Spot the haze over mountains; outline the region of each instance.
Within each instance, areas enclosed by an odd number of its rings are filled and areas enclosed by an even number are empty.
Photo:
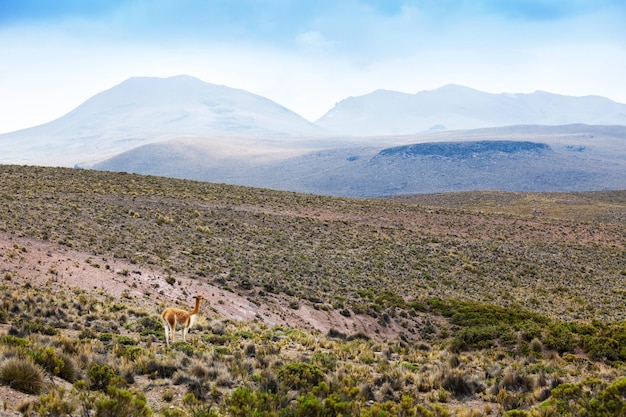
[[[315,123],[320,126],[337,133],[353,135],[369,135],[410,134],[429,131],[454,130],[501,126],[534,124],[543,125],[561,125],[577,123],[608,125],[626,125],[626,106],[598,96],[576,97],[563,96],[541,91],[529,94],[489,94],[458,85],[448,85],[438,89],[414,94],[407,94],[394,91],[379,90],[363,96],[349,98],[342,101]]]
[[[205,83],[188,75],[168,78],[132,78],[91,98],[68,114],[50,123],[0,136],[0,163],[96,168],[323,194],[361,197],[447,191],[486,189],[549,191],[569,191],[626,188],[626,106],[601,97],[570,97],[541,92],[529,94],[488,94],[460,86],[449,85],[436,90],[410,94],[382,90],[342,101],[314,124],[271,100],[241,90]]]
[[[144,144],[188,136],[244,133],[253,137],[266,136],[279,136],[324,135],[324,131],[293,112],[265,98],[242,90],[206,83],[190,76],[177,76],[165,79],[146,77],[132,78],[91,98],[68,114],[50,123],[0,136],[3,149],[0,161],[14,160],[37,165],[87,165]]]

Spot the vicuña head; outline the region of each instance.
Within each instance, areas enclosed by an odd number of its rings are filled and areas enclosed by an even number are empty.
[[[190,312],[176,308],[166,308],[161,314],[161,318],[164,326],[166,345],[169,348],[170,339],[173,344],[175,340],[175,332],[177,325],[182,327],[182,335],[183,341],[186,341],[186,335],[190,328],[191,329],[195,322],[200,308],[201,301],[207,299],[201,295],[195,297],[196,301],[194,310]]]

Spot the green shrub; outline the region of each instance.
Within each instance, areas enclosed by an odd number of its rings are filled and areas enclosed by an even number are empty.
[[[101,333],[98,337],[99,340],[105,343],[109,342],[113,339],[114,335],[112,333],[106,332],[105,333]]]
[[[404,308],[406,307],[406,303],[403,297],[392,291],[388,290],[382,290],[374,299],[375,303],[381,306],[388,307],[395,307]]]
[[[72,383],[76,381],[79,372],[76,363],[72,357],[64,353],[57,353],[52,347],[42,348],[28,353],[33,358],[34,362],[43,367],[46,371],[67,381]]]
[[[0,337],[0,344],[7,346],[22,348],[25,348],[29,346],[29,341],[21,337],[16,336],[7,334]]]
[[[160,338],[164,337],[164,330],[163,325],[160,318],[153,316],[147,316],[142,318],[139,322],[139,328],[136,330],[139,331],[141,336],[153,335]]]
[[[279,416],[278,410],[280,401],[278,395],[270,392],[262,392],[254,391],[248,387],[237,387],[226,399],[225,403],[228,411],[228,415],[235,417],[264,416],[270,417]]]
[[[133,346],[137,344],[137,341],[130,337],[126,336],[118,336],[117,339],[117,343],[127,346]]]
[[[607,337],[585,336],[583,339],[583,348],[589,355],[592,360],[606,360],[609,362],[614,362],[622,359],[620,352],[621,348],[618,341]]]
[[[48,347],[43,349],[39,349],[29,353],[33,358],[34,362],[38,364],[44,368],[48,372],[54,375],[59,375],[64,365],[64,361],[56,355],[55,351],[52,347]]]
[[[110,385],[119,386],[126,386],[126,380],[120,376],[119,376],[114,368],[108,365],[101,365],[97,363],[92,363],[88,369],[89,386],[91,390],[96,390],[105,391]]]
[[[211,404],[203,400],[199,399],[192,393],[187,393],[183,398],[183,404],[193,417],[218,417],[219,415],[217,411],[212,408]]]
[[[277,372],[277,376],[280,382],[289,389],[304,389],[313,387],[323,380],[324,375],[318,366],[301,362],[296,362],[283,365]]]
[[[2,363],[0,370],[0,381],[14,389],[29,394],[40,394],[43,390],[45,386],[44,370],[38,365],[26,359],[20,358],[12,358]]]
[[[171,349],[179,351],[185,353],[188,357],[192,357],[195,353],[196,351],[192,345],[188,342],[181,341],[177,341],[171,345]]]
[[[138,346],[126,346],[122,345],[118,352],[118,355],[126,358],[132,361],[135,361],[147,351],[143,348]]]
[[[564,417],[587,415],[597,417],[605,417],[626,416],[626,377],[621,377],[606,388],[602,381],[598,379],[586,379],[581,384],[565,383],[560,385],[552,390],[551,398],[547,401],[547,405],[556,409],[556,415]]]
[[[582,386],[572,383],[564,383],[555,388],[552,392],[550,402],[556,407],[557,415],[563,417],[583,415],[587,415],[586,407],[589,394],[586,390],[583,390]]]
[[[559,352],[560,354],[573,351],[578,345],[578,340],[576,336],[572,331],[571,326],[564,323],[558,323],[550,326],[544,340],[544,345],[548,348]]]
[[[147,406],[147,402],[144,394],[140,392],[124,389],[120,389],[111,385],[107,387],[106,394],[101,394],[95,403],[96,417],[147,417],[152,415],[152,410]]]
[[[50,336],[58,334],[58,330],[52,326],[46,325],[38,321],[28,321],[25,326],[29,333],[39,333],[44,335],[48,335]]]
[[[509,329],[504,329],[500,326],[489,325],[491,326],[474,326],[461,328],[456,334],[452,342],[453,347],[459,350],[478,349],[484,349],[493,347],[496,340],[502,332]]]
[[[621,379],[617,380],[604,390],[598,393],[597,397],[590,400],[589,405],[590,415],[601,417],[626,416],[626,377],[622,377]]]
[[[34,408],[40,416],[72,416],[77,407],[77,402],[71,399],[66,399],[65,394],[65,390],[62,386],[57,389],[52,390],[48,393],[40,396],[35,405]]]
[[[512,410],[510,410],[505,412],[504,415],[504,417],[530,417],[530,414],[527,412],[522,410],[516,409]]]
[[[319,416],[323,415],[324,407],[320,399],[311,393],[309,393],[297,399],[295,415],[298,416]]]

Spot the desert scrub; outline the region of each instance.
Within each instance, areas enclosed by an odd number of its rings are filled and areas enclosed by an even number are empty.
[[[533,307],[570,319],[577,315],[604,317],[624,312],[619,281],[612,278],[626,267],[616,263],[616,250],[609,246],[623,239],[623,228],[616,220],[624,210],[620,201],[601,217],[603,228],[561,220],[544,220],[540,227],[520,214],[509,215],[477,213],[473,194],[456,196],[454,208],[466,204],[471,209],[427,208],[388,201],[338,199],[177,180],[122,176],[118,174],[15,167],[2,168],[2,176],[7,179],[0,190],[7,198],[0,211],[6,230],[31,236],[58,234],[58,240],[71,240],[79,248],[94,253],[106,253],[143,263],[166,264],[170,269],[192,276],[201,270],[204,276],[227,276],[234,265],[236,278],[249,277],[251,286],[260,287],[271,280],[274,291],[313,295],[322,301],[331,302],[325,294],[344,297],[344,308],[352,309],[355,288],[390,289],[408,299],[419,296],[425,286],[432,286],[436,295],[444,296],[457,291],[457,281],[463,278],[466,296],[484,302],[500,290],[522,305],[532,299],[540,302]],[[557,303],[541,303],[541,295],[521,293],[514,286],[523,287],[533,283],[537,276],[550,291],[567,277],[589,296],[588,304],[602,306],[594,312],[581,311],[571,297],[560,297]],[[605,194],[575,196],[595,203],[584,210],[605,210]],[[544,225],[556,229],[582,243],[577,246],[559,241],[561,234],[541,231]],[[593,229],[595,237],[602,233],[602,245],[587,245],[582,238]],[[20,224],[8,212],[22,212],[30,221]],[[325,212],[338,221],[322,221],[314,217]],[[595,279],[607,284],[589,286],[590,269]],[[462,268],[469,264],[481,270],[479,275]],[[502,193],[503,207],[507,207],[512,197]],[[511,238],[512,234],[527,243],[521,247]],[[169,220],[159,225],[154,220],[163,215]],[[42,175],[50,179],[42,188],[39,179]],[[210,234],[198,229],[198,225],[210,228]],[[77,219],[69,223],[68,209]],[[511,302],[496,296],[495,303]],[[238,285],[234,277],[228,285]],[[380,299],[383,304],[393,300]]]
[[[79,263],[89,272],[97,262],[103,274],[113,259],[157,270],[160,277],[176,277],[175,288],[185,291],[185,275],[201,285],[215,284],[264,307],[271,296],[300,303],[300,310],[286,310],[296,315],[311,306],[333,305],[337,317],[358,323],[366,313],[381,321],[374,330],[338,325],[325,337],[315,332],[222,319],[210,319],[191,342],[166,351],[154,340],[163,340],[162,326],[155,311],[136,305],[139,280],[131,268],[110,275],[131,287],[118,299],[93,290],[57,289],[66,271],[59,266],[41,268],[51,281],[43,288],[27,287],[18,273],[1,283],[0,310],[10,326],[8,337],[0,337],[0,354],[6,358],[27,357],[29,352],[54,346],[56,359],[63,359],[62,350],[77,362],[82,377],[124,378],[127,389],[136,388],[132,374],[145,375],[155,387],[187,391],[204,406],[194,409],[174,396],[168,416],[235,415],[299,415],[320,413],[328,415],[457,415],[467,417],[494,414],[464,408],[458,401],[468,396],[484,409],[522,407],[530,415],[544,415],[560,406],[567,415],[568,392],[560,392],[550,401],[550,391],[563,384],[582,385],[585,409],[590,416],[595,404],[623,404],[621,379],[625,354],[623,284],[626,192],[617,193],[623,202],[597,217],[592,210],[609,195],[583,195],[586,223],[557,217],[527,220],[523,210],[506,202],[519,197],[506,193],[503,204],[484,207],[461,195],[435,197],[452,199],[451,207],[425,207],[374,200],[351,200],[101,172],[0,166],[0,227],[14,238],[0,260],[23,261],[33,252],[19,241],[20,236],[48,238],[48,243],[63,242],[92,257],[90,264]],[[108,396],[106,384],[75,394],[88,397],[92,416],[98,396]],[[56,362],[51,356],[48,369],[53,376]],[[225,302],[219,299],[213,311],[218,314]],[[136,342],[116,339],[120,332]],[[60,333],[47,335],[46,325]],[[158,224],[158,215],[172,219]],[[602,382],[581,384],[588,378]],[[159,291],[171,286],[162,282]]]
[[[40,394],[45,389],[45,375],[43,369],[38,365],[27,359],[16,357],[5,360],[0,366],[0,381],[5,384],[19,391],[29,394]]]

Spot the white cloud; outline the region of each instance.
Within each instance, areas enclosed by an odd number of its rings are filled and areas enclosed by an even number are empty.
[[[312,120],[319,118],[338,101],[350,96],[365,94],[379,88],[392,89],[411,93],[455,83],[490,92],[531,92],[538,89],[573,95],[599,94],[626,103],[626,84],[621,82],[626,71],[626,30],[623,24],[623,9],[602,9],[587,14],[581,5],[574,14],[560,11],[557,19],[534,19],[530,10],[525,18],[510,18],[510,11],[490,9],[491,1],[469,8],[451,7],[455,2],[413,2],[383,10],[357,1],[325,4],[325,9],[309,8],[297,16],[282,16],[277,9],[265,12],[267,22],[256,22],[253,30],[235,26],[222,33],[216,28],[203,30],[202,19],[196,19],[192,29],[176,28],[176,24],[150,28],[140,6],[105,15],[105,19],[81,17],[36,24],[5,26],[0,32],[0,133],[47,122],[68,112],[93,95],[132,76],[165,76],[188,74],[209,82],[247,90],[267,97]],[[162,0],[155,12],[158,22],[162,22],[172,4]],[[237,11],[229,9],[228,22],[237,22]],[[246,11],[244,23],[256,16],[253,11]],[[178,11],[174,20],[189,15]]]
[[[318,31],[313,31],[315,30],[301,33],[296,38],[296,43],[305,48],[323,49],[328,47],[332,44]]]

